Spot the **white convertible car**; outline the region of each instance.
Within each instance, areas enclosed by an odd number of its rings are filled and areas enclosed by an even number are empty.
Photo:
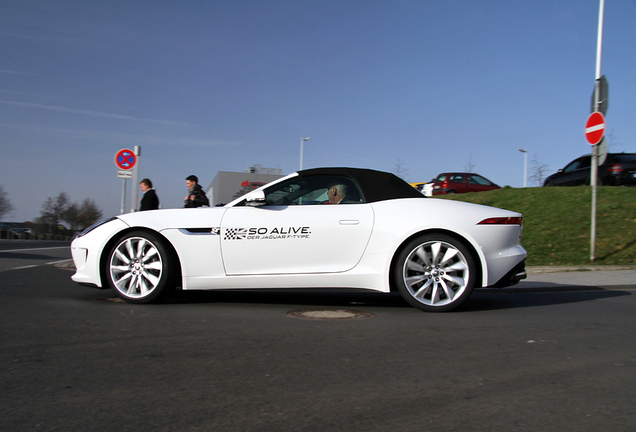
[[[365,169],[343,168],[317,168],[293,173],[253,191],[222,207],[187,209],[168,209],[125,214],[94,225],[73,241],[71,248],[76,272],[71,278],[78,283],[113,289],[116,295],[130,303],[158,302],[177,287],[187,290],[342,288],[388,292],[396,290],[414,307],[427,311],[449,311],[465,301],[475,287],[509,286],[526,277],[525,266],[526,251],[521,245],[522,215],[511,211],[454,201],[428,198],[393,174]]]

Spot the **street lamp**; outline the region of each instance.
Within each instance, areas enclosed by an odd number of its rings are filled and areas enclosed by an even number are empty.
[[[305,137],[307,138],[301,138],[300,145],[300,170],[304,169],[303,168],[303,148],[304,142],[310,140],[310,137]]]
[[[524,182],[523,187],[526,188],[527,186],[527,150],[519,148],[521,149],[518,150],[524,154]]]

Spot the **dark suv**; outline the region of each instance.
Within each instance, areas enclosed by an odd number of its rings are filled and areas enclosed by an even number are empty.
[[[636,153],[608,153],[606,158],[602,165],[598,166],[598,185],[618,186],[619,185],[636,185]],[[590,185],[591,155],[586,155],[576,159],[545,180],[544,186],[567,186]]]

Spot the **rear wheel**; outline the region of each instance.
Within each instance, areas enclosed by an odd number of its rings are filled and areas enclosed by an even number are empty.
[[[159,301],[173,290],[172,269],[174,269],[172,256],[161,238],[151,233],[143,231],[137,231],[129,233],[119,240],[109,252],[106,271],[107,281],[117,296],[130,303],[147,303]]]
[[[395,281],[399,292],[408,303],[417,308],[426,311],[448,311],[457,307],[469,297],[475,284],[476,268],[474,261],[468,249],[459,241],[453,237],[442,234],[428,234],[420,236],[409,242],[399,254],[394,272]]]

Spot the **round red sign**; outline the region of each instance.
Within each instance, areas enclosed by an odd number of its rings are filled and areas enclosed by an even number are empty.
[[[128,170],[133,168],[136,162],[136,157],[133,151],[128,149],[122,149],[116,153],[115,158],[115,162],[118,168],[124,170]]]
[[[595,145],[599,143],[603,137],[606,126],[605,123],[605,119],[602,113],[598,112],[593,112],[588,118],[585,129],[585,135],[587,140],[591,145]]]

